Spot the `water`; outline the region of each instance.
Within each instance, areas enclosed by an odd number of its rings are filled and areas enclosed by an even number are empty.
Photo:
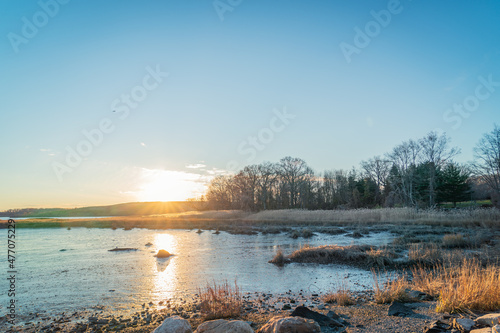
[[[47,229],[16,229],[16,296],[19,315],[35,312],[51,314],[74,311],[100,306],[119,312],[134,312],[141,308],[141,304],[169,300],[173,302],[182,298],[190,297],[209,282],[226,280],[231,283],[236,280],[243,292],[283,293],[289,290],[296,292],[313,293],[327,292],[344,280],[352,290],[371,288],[372,275],[369,271],[338,265],[294,264],[278,267],[268,263],[280,245],[286,255],[306,243],[312,246],[330,244],[346,245],[353,244],[364,244],[379,245],[386,244],[391,238],[389,233],[381,233],[355,240],[343,235],[318,235],[309,239],[291,239],[287,234],[267,235],[233,235],[223,232],[218,236],[207,230],[200,234],[186,230],[156,230],[134,229],[129,231],[105,229],[73,228],[69,230],[61,228]],[[8,288],[6,278],[2,278],[0,283],[1,295],[0,309],[4,310],[9,300],[5,292]],[[158,259],[153,256],[160,249],[164,249],[175,255],[167,259]],[[116,247],[137,247],[139,251],[115,252],[107,251]],[[6,250],[7,230],[0,230],[1,243]],[[4,259],[3,264],[7,272],[7,263]],[[148,247],[144,245],[149,242],[154,245]]]

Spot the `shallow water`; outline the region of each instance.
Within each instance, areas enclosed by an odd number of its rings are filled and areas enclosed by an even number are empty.
[[[216,236],[211,230],[198,234],[193,230],[157,230],[135,229],[129,231],[105,229],[74,228],[70,229],[16,229],[16,296],[19,315],[44,312],[50,314],[88,309],[97,305],[115,311],[127,313],[139,310],[142,304],[152,302],[156,305],[161,301],[170,300],[174,302],[190,297],[209,282],[226,280],[231,283],[236,280],[243,292],[283,293],[288,291],[310,293],[324,293],[345,282],[352,291],[371,288],[372,276],[369,271],[340,265],[292,264],[280,267],[268,263],[280,245],[286,255],[307,243],[312,246],[330,244],[346,245],[353,244],[383,245],[392,239],[390,233],[380,233],[354,240],[344,235],[326,235],[320,234],[308,239],[292,239],[286,234],[233,235],[223,232]],[[153,256],[160,249],[164,249],[175,255],[167,259],[158,259]],[[107,251],[116,247],[138,247],[138,251],[116,252]],[[4,310],[9,300],[6,292],[1,292],[0,309]],[[7,234],[6,230],[0,230],[0,236],[5,250]],[[3,291],[8,289],[8,282],[2,277],[0,285]],[[154,244],[149,247],[144,245],[149,242]],[[3,260],[5,268],[7,272],[7,262]]]

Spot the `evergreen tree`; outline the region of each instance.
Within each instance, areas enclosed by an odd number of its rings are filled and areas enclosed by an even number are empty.
[[[471,191],[471,187],[468,181],[470,173],[467,169],[454,163],[449,163],[442,170],[438,170],[437,177],[438,175],[437,188],[437,202],[452,202],[454,207],[456,207],[456,203],[470,199]]]

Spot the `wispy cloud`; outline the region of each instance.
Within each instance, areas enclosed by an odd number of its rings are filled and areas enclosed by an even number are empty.
[[[203,164],[197,163],[199,164],[192,164],[186,165],[186,168],[191,169],[199,169],[207,167],[205,166],[207,165]]]

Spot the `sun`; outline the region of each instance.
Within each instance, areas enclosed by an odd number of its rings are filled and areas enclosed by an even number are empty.
[[[206,181],[203,176],[198,174],[179,171],[142,169],[141,174],[141,178],[139,184],[139,190],[134,193],[138,201],[183,201],[189,198],[198,197],[204,193],[206,189]]]

